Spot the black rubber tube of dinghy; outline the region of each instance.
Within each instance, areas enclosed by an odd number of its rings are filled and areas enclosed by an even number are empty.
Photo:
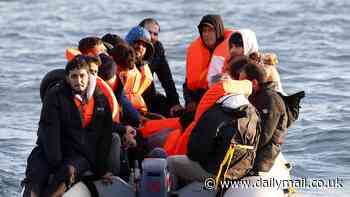
[[[42,102],[43,102],[45,95],[48,90],[59,82],[59,81],[64,80],[65,76],[65,70],[63,69],[54,69],[46,74],[41,81],[40,86],[40,97]]]

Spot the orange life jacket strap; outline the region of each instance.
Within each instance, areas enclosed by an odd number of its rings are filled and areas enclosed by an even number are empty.
[[[84,128],[90,124],[92,120],[94,109],[94,98],[93,96],[87,101],[89,102],[81,104],[83,103],[79,100],[80,99],[74,98],[74,101],[76,106],[79,110],[82,120],[82,127]]]

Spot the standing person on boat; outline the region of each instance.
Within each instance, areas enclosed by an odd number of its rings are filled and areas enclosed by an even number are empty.
[[[30,154],[27,165],[25,182],[25,189],[24,196],[60,196],[77,180],[87,171],[91,171],[98,176],[110,179],[111,175],[107,167],[108,163],[108,154],[111,146],[112,128],[112,113],[109,105],[107,99],[96,84],[96,78],[89,74],[89,65],[81,57],[77,57],[68,63],[65,69],[66,75],[66,79],[49,90],[45,96],[39,124],[37,145]]]
[[[163,95],[157,92],[159,94],[159,98],[169,106],[170,106],[170,110],[167,114],[167,116],[173,116],[182,110],[184,110],[180,103],[178,94],[176,88],[168,61],[165,54],[165,50],[162,43],[160,42],[158,38],[160,31],[160,26],[158,22],[153,18],[145,18],[140,22],[139,26],[143,27],[148,30],[151,36],[151,41],[154,47],[154,54],[150,59],[150,63],[149,65],[153,76],[155,72],[162,86],[165,91],[166,96]],[[154,83],[151,86],[152,89],[155,89]]]
[[[240,71],[239,78],[241,80],[247,79],[251,81],[253,85],[253,92],[249,99],[252,104],[257,108],[260,113],[262,123],[262,130],[254,166],[255,172],[268,172],[273,165],[276,158],[281,151],[282,144],[284,143],[287,132],[287,125],[288,117],[285,104],[281,96],[275,90],[276,82],[267,81],[267,74],[262,65],[251,62],[244,66]]]
[[[208,82],[214,74],[212,72],[223,68],[227,61],[226,60],[229,55],[228,43],[228,39],[232,33],[232,31],[224,28],[224,25],[220,15],[204,15],[202,18],[198,26],[200,37],[197,37],[189,46],[187,50],[186,67],[186,79],[183,88],[185,102],[187,111],[195,111],[197,105],[201,98],[207,90],[209,85]]]

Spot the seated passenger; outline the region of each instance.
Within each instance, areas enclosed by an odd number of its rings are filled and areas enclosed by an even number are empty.
[[[24,196],[60,196],[67,189],[87,171],[91,171],[98,176],[110,179],[111,174],[108,168],[108,156],[111,144],[112,134],[112,114],[107,99],[94,82],[95,78],[90,76],[89,69],[89,65],[81,58],[77,57],[68,63],[65,69],[66,73],[66,79],[50,89],[44,99],[39,125],[37,145],[33,150],[28,158],[25,182],[25,189]]]
[[[187,153],[187,146],[189,137],[194,127],[204,112],[214,105],[217,100],[222,97],[229,94],[241,94],[247,96],[251,95],[252,89],[252,85],[250,81],[246,80],[238,80],[238,78],[234,78],[233,75],[229,76],[225,74],[223,75],[223,79],[213,84],[210,88],[204,95],[200,101],[197,108],[195,112],[194,120],[190,124],[181,134],[181,137],[179,137],[177,142],[171,152],[166,152],[170,155],[182,155]],[[236,67],[240,67],[246,64],[248,60],[247,58],[243,59],[239,58],[235,61],[229,63],[236,66]]]
[[[165,50],[162,43],[158,38],[160,31],[160,26],[158,22],[153,18],[145,18],[140,22],[139,26],[143,27],[148,30],[151,36],[151,40],[154,47],[154,53],[150,60],[150,67],[152,75],[156,74],[165,92],[166,96],[162,95],[158,93],[167,104],[171,107],[169,112],[165,112],[167,113],[166,117],[171,116],[173,117],[180,113],[184,109],[181,105],[179,100],[179,96],[176,90],[176,87],[172,75],[172,73],[165,54]],[[155,89],[154,83],[151,88]]]
[[[253,92],[249,99],[252,104],[258,109],[262,122],[262,128],[256,159],[254,165],[255,172],[268,172],[273,165],[276,158],[281,151],[282,146],[285,140],[287,133],[287,125],[288,117],[285,104],[282,98],[275,90],[276,83],[267,81],[267,75],[262,65],[251,62],[246,65],[241,69],[239,77],[241,80],[246,79],[251,81],[253,85]]]
[[[153,115],[155,119],[163,118],[163,116],[154,113],[150,113],[149,106],[145,100],[145,98],[149,98],[151,92],[149,88],[151,83],[153,79],[150,71],[148,65],[146,65],[139,67],[136,64],[136,57],[135,52],[133,48],[126,44],[120,44],[113,48],[110,52],[111,55],[115,61],[117,66],[117,75],[123,85],[126,96],[130,101],[135,109],[137,109],[142,115],[147,116],[152,119]]]
[[[256,35],[252,30],[248,29],[242,29],[234,32],[231,36],[229,40],[230,55],[230,59],[229,61],[234,59],[243,55],[263,64],[268,76],[267,75],[267,80],[276,82],[277,86],[276,85],[276,90],[284,94],[279,74],[275,65],[278,61],[277,62],[277,57],[270,56],[265,62],[260,59],[263,57],[259,51]]]
[[[179,178],[187,182],[198,181],[204,181],[205,178],[212,177],[220,171],[220,165],[232,144],[248,145],[250,149],[243,149],[236,147],[237,151],[232,160],[228,163],[229,169],[224,175],[224,177],[234,180],[242,177],[248,173],[253,167],[253,163],[260,133],[259,117],[254,107],[249,102],[247,98],[242,94],[232,93],[223,95],[215,101],[216,105],[211,105],[207,110],[203,111],[190,134],[187,146],[188,150],[186,155],[177,155],[168,157],[168,164],[170,172]],[[207,92],[208,93],[212,88],[216,88],[214,84]],[[222,178],[220,173],[218,177]]]
[[[108,56],[104,54],[101,54],[100,57],[102,63],[98,70],[98,76],[102,78],[110,87],[121,106],[121,122],[124,124],[131,125],[135,127],[139,127],[141,123],[141,116],[139,112],[134,108],[132,104],[126,96],[124,90],[123,85],[119,77],[119,75],[116,75],[116,65],[112,58],[113,57]]]
[[[225,28],[220,15],[204,15],[202,18],[198,26],[200,36],[190,43],[187,50],[186,59],[186,79],[183,85],[183,92],[187,111],[195,111],[200,100],[210,85],[210,81],[211,77],[222,72],[223,67],[227,62],[227,58],[229,57],[228,40],[233,31]]]
[[[148,112],[160,114],[167,117],[172,106],[168,103],[164,96],[158,94],[154,87],[152,88],[154,85],[152,73],[149,66],[148,61],[153,55],[154,51],[153,45],[152,45],[150,33],[142,27],[138,26],[131,29],[128,33],[125,39],[128,43],[135,51],[135,65],[134,65],[128,69],[128,72],[124,72],[125,76],[123,77],[128,80],[132,78],[132,73],[136,74],[137,73],[141,73],[141,82],[139,88],[134,85],[128,89],[128,81],[123,81],[126,93],[131,92],[135,93],[136,88],[139,95],[141,95],[146,105]],[[144,107],[142,110],[144,111]]]

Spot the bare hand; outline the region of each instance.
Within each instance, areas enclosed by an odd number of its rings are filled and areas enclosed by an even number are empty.
[[[136,134],[136,130],[132,127],[128,125],[126,127],[126,132],[123,136],[123,144],[124,144],[126,148],[132,147],[136,147],[137,144],[135,138]]]
[[[184,108],[179,104],[177,105],[175,105],[171,107],[170,111],[170,115],[173,117],[175,117],[178,113],[179,112],[182,110],[184,110]]]

